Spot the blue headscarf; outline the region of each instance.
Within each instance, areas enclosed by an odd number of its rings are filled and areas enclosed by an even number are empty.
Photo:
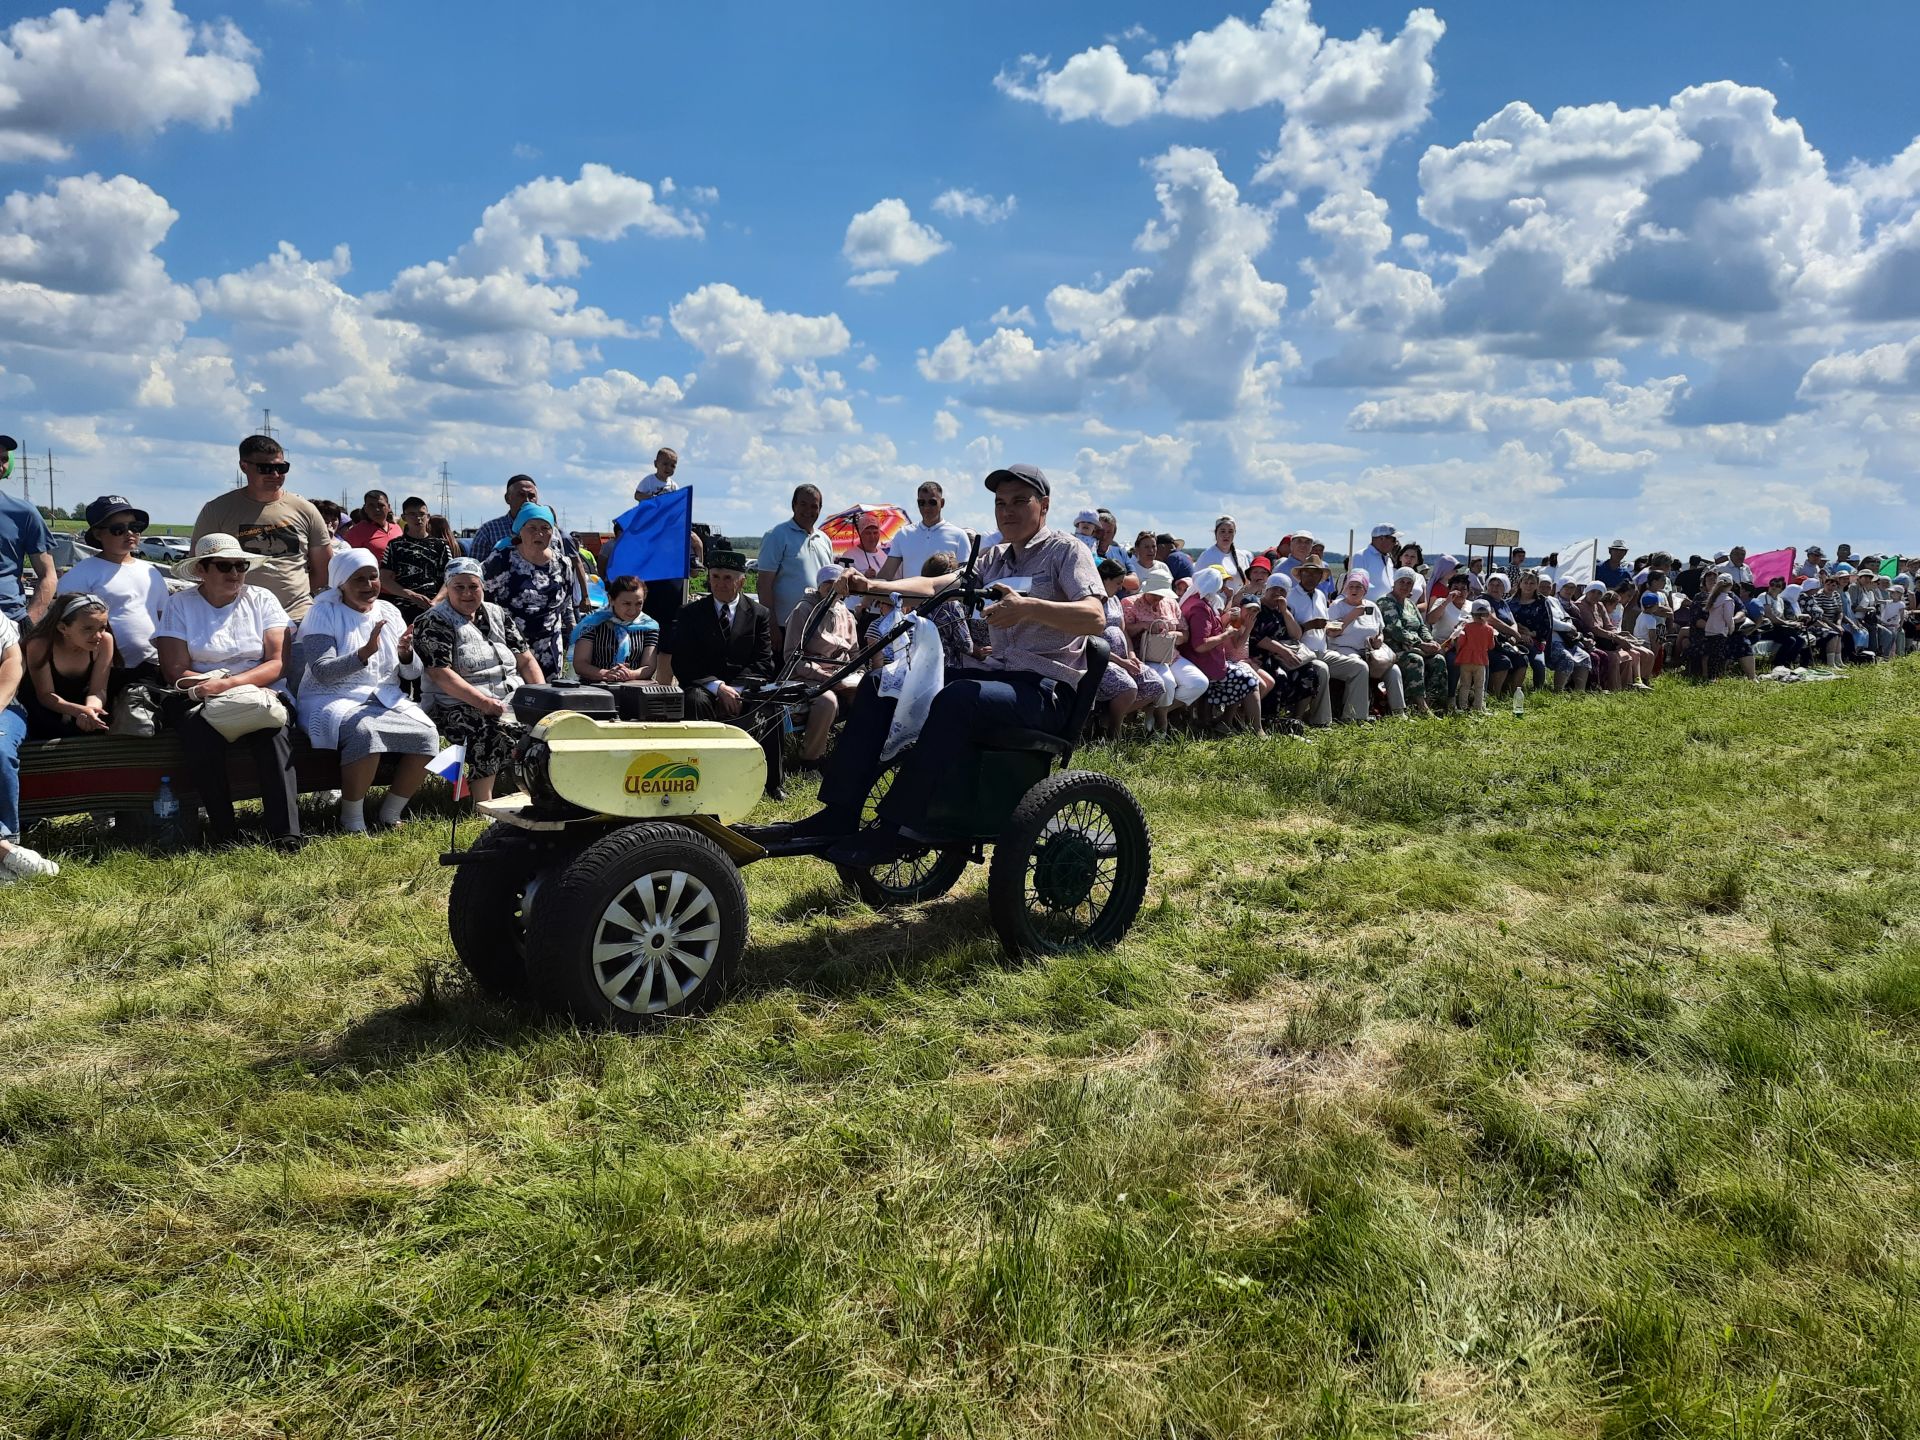
[[[557,530],[557,521],[554,512],[549,508],[536,502],[530,502],[523,505],[514,515],[510,529],[510,535],[495,546],[496,551],[503,551],[513,547],[525,525],[536,520],[544,521]]]
[[[569,649],[600,627],[609,624],[626,632],[620,651],[613,663],[620,664],[637,657],[644,648],[645,636],[659,633],[658,623],[642,611],[633,621],[623,622],[618,619],[611,605],[592,612],[579,622],[569,635],[568,644]]]

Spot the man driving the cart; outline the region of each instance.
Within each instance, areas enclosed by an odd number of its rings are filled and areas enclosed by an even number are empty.
[[[789,853],[811,850],[840,865],[869,868],[915,852],[931,838],[918,829],[940,785],[962,770],[956,763],[988,732],[1009,726],[1057,733],[1063,728],[1077,686],[1086,672],[1085,640],[1103,633],[1102,587],[1091,551],[1071,534],[1049,527],[1050,483],[1038,466],[1016,463],[986,476],[1002,541],[978,557],[978,581],[995,597],[983,613],[993,635],[989,655],[949,674],[878,808],[878,823],[862,830],[862,808],[878,777],[896,701],[880,694],[877,675],[865,679],[819,788],[822,809],[801,821],[755,828],[752,835],[764,846]],[[913,576],[884,582],[854,571],[843,581],[850,593],[926,599],[949,583],[946,577]]]

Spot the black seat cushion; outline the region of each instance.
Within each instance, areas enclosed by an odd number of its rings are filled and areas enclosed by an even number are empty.
[[[983,733],[978,742],[980,749],[999,751],[1035,751],[1063,758],[1071,752],[1072,744],[1065,738],[1052,732],[1022,727],[1000,727]]]

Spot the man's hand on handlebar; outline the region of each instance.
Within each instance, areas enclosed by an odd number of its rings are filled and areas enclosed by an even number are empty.
[[[1018,595],[999,586],[994,586],[989,593],[995,598],[985,609],[983,615],[990,627],[1003,628],[1034,618],[1029,612],[1034,602],[1028,597]]]

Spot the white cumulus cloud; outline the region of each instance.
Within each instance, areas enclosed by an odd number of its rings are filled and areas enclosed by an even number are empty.
[[[857,273],[848,283],[861,286],[891,284],[900,269],[920,266],[951,247],[934,229],[914,220],[906,203],[898,198],[886,198],[851,218],[843,241],[842,254]]]
[[[69,158],[76,138],[101,132],[143,138],[178,122],[210,130],[228,125],[235,110],[258,94],[255,47],[230,20],[195,27],[176,11],[170,0],[113,0],[102,13],[86,17],[67,7],[42,17],[17,20],[0,39],[0,161],[57,161]]]

